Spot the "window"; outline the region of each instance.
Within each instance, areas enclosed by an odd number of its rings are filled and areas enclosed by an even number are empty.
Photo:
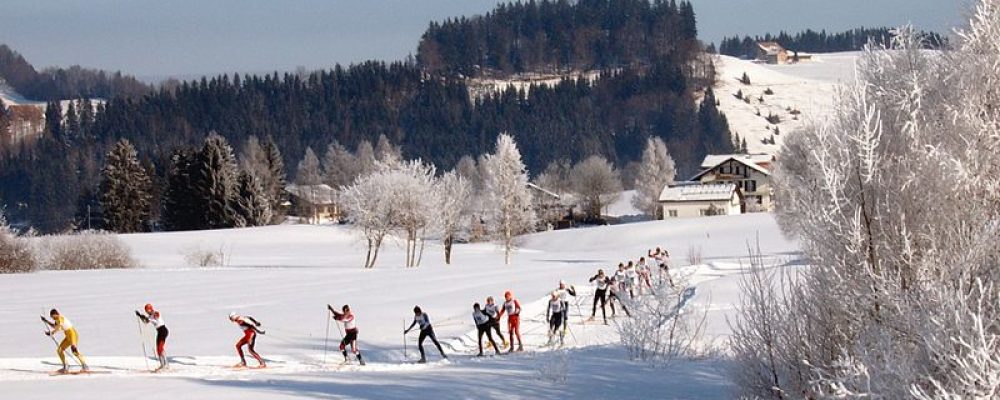
[[[744,191],[747,192],[756,192],[757,190],[757,182],[754,180],[746,180],[745,183]]]
[[[678,211],[673,209],[672,210],[668,210],[668,216],[674,218],[678,217]]]

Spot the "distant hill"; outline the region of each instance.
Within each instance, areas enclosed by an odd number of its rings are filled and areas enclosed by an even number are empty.
[[[39,71],[22,56],[5,44],[0,44],[0,76],[17,92],[30,100],[45,101],[81,98],[137,97],[150,92],[152,87],[141,82],[134,77],[117,72],[110,73],[105,71],[84,68],[77,65],[66,68],[49,68]]]

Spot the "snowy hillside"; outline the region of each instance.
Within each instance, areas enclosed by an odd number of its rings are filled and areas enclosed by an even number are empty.
[[[720,104],[720,108],[727,117],[732,132],[747,140],[748,152],[774,154],[779,150],[784,138],[800,129],[812,118],[821,117],[831,108],[838,85],[851,82],[854,78],[854,65],[859,53],[855,52],[814,54],[812,60],[788,65],[769,65],[727,56],[717,56],[718,82],[714,89]],[[739,81],[745,72],[750,81],[749,86]],[[769,143],[773,134],[774,144]],[[736,97],[741,92],[742,99]],[[772,121],[766,120],[770,114]],[[765,94],[770,88],[771,94]]]
[[[341,398],[726,398],[730,389],[722,360],[686,361],[665,369],[627,360],[611,326],[580,324],[590,301],[587,279],[598,268],[608,269],[621,260],[642,256],[649,247],[664,246],[674,254],[674,263],[681,266],[689,249],[700,250],[706,263],[689,269],[698,288],[690,305],[709,310],[709,337],[728,335],[725,316],[733,312],[740,262],[749,241],[759,234],[764,252],[779,259],[794,259],[797,245],[782,239],[770,214],[749,215],[652,222],[542,233],[526,236],[511,266],[502,265],[502,253],[492,244],[457,244],[454,266],[443,265],[440,246],[429,245],[421,268],[402,270],[402,247],[390,243],[375,270],[362,270],[363,246],[345,227],[292,225],[232,230],[122,235],[143,267],[133,270],[45,272],[0,276],[0,377],[6,398],[51,398],[74,392],[74,398],[217,398],[262,399],[306,397]],[[470,305],[510,289],[519,297],[525,308],[522,316],[526,353],[476,359]],[[80,330],[80,348],[94,369],[107,374],[49,377],[48,372],[58,368],[52,342],[42,335],[38,314],[58,306]],[[171,333],[167,349],[173,365],[171,372],[155,375],[146,374],[134,310],[149,301],[161,309]],[[337,328],[331,328],[329,365],[324,365],[325,304],[350,304],[357,314],[361,345],[369,366],[338,366]],[[543,297],[562,278],[580,288],[579,306],[571,306],[572,333],[564,351],[544,347]],[[240,331],[225,318],[231,310],[261,319],[268,334],[259,337],[257,349],[271,364],[267,370],[230,370],[237,359],[233,346]],[[415,365],[415,331],[409,338],[407,357],[403,353],[402,325],[412,320],[411,307],[421,305],[428,313],[451,361],[440,362],[435,350],[429,351],[430,365]],[[185,266],[188,255],[199,250],[226,253],[224,267]]]

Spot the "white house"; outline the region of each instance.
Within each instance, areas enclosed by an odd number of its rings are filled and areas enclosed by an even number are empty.
[[[771,174],[770,169],[775,159],[773,155],[763,154],[727,154],[723,155],[707,155],[701,165],[702,171],[689,180],[706,184],[717,183],[733,183],[739,188],[744,200],[744,212],[773,211],[773,194]]]
[[[732,183],[725,183],[703,184],[695,182],[688,182],[665,187],[659,196],[664,218],[677,218],[719,215],[733,215],[742,213],[742,195],[738,187]]]

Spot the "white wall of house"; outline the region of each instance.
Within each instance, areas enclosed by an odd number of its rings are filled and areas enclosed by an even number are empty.
[[[709,209],[713,206],[720,211],[719,214],[728,215],[732,215],[741,214],[741,207],[738,195],[734,192],[732,196],[729,200],[702,201],[669,201],[661,202],[664,219],[675,218],[686,218],[706,216]]]

